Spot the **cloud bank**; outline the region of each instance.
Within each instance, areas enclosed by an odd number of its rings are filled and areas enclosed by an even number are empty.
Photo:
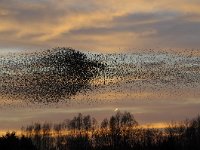
[[[199,11],[200,2],[196,0],[179,0],[169,1],[165,0],[161,1],[157,0],[150,1],[146,0],[126,0],[122,1],[118,0],[103,0],[99,1],[95,0],[85,0],[84,2],[80,0],[25,0],[1,0],[0,5],[0,46],[1,52],[10,49],[29,49],[46,48],[60,46],[68,46],[80,49],[83,49],[108,52],[106,51],[123,51],[119,49],[135,49],[139,48],[143,49],[152,48],[157,49],[173,48],[186,49],[199,48],[200,24],[200,9]]]

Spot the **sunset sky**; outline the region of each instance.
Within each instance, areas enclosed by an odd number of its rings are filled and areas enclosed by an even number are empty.
[[[112,52],[131,51],[135,49],[171,49],[188,49],[199,48],[200,44],[199,35],[200,37],[200,0],[194,0],[133,0],[64,0],[0,0],[0,52],[19,50],[31,50],[56,47],[59,46],[65,46],[88,51]]]
[[[27,51],[31,52],[44,50],[48,48],[61,47],[71,47],[83,52],[104,53],[119,53],[128,54],[131,52],[144,52],[150,49],[164,51],[174,51],[179,53],[176,55],[170,55],[161,61],[154,61],[155,57],[151,55],[152,64],[156,62],[161,70],[157,70],[158,74],[163,71],[162,63],[172,70],[176,70],[180,71],[176,74],[185,76],[185,81],[184,85],[178,81],[172,85],[163,86],[162,81],[171,76],[159,76],[159,82],[156,83],[147,81],[121,82],[107,86],[84,93],[79,93],[66,103],[60,103],[42,106],[39,105],[29,104],[21,99],[11,99],[0,95],[0,130],[18,129],[23,125],[29,124],[35,121],[61,121],[80,112],[97,116],[100,120],[115,113],[116,109],[130,111],[141,124],[157,124],[161,125],[172,120],[181,120],[194,117],[199,113],[200,103],[200,56],[195,54],[200,54],[200,28],[200,0],[0,0],[0,55],[10,52],[14,52]],[[141,66],[148,63],[146,55],[141,56]],[[189,52],[192,50],[197,50],[194,55],[183,56],[182,53]],[[157,59],[164,58],[164,55],[159,55]],[[177,68],[170,67],[173,62]],[[9,69],[5,67],[6,71],[11,70],[15,67]],[[181,64],[175,62],[180,59]],[[0,69],[0,75],[4,73]],[[3,68],[2,60],[0,66]],[[15,68],[20,75],[20,71]],[[193,78],[195,82],[190,82]],[[128,66],[125,62],[124,67]],[[138,64],[136,60],[134,65]],[[4,81],[0,80],[3,84]]]

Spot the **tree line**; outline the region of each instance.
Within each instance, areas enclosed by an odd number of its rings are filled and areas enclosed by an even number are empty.
[[[84,115],[80,113],[71,119],[67,119],[62,122],[57,124],[47,123],[34,123],[30,125],[23,127],[21,132],[22,136],[18,137],[14,133],[8,133],[0,138],[0,148],[6,149],[6,145],[11,146],[14,144],[8,144],[14,142],[17,146],[8,148],[9,150],[16,149],[16,148],[21,149],[29,147],[28,149],[45,150],[111,150],[125,150],[123,149],[132,150],[190,150],[188,149],[196,150],[200,150],[200,116],[193,119],[184,121],[180,123],[171,123],[168,127],[164,128],[145,128],[139,125],[132,114],[128,112],[123,112],[118,111],[117,113],[109,118],[105,118],[99,123],[95,118],[88,115]]]

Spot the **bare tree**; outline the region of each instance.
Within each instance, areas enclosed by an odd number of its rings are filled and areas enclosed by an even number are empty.
[[[108,128],[109,124],[108,119],[107,118],[103,119],[103,121],[101,123],[101,128],[105,129]]]
[[[42,132],[43,136],[43,149],[47,149],[47,150],[51,147],[52,141],[50,141],[50,135],[51,137],[50,131],[51,133],[52,124],[48,123],[44,123],[42,127],[42,130],[43,134]]]
[[[137,122],[132,114],[129,113],[131,112],[124,112],[122,115],[121,120],[121,124],[122,128],[123,126],[127,127],[131,127],[139,125],[138,124],[138,122]]]
[[[84,116],[83,119],[83,125],[85,130],[87,131],[91,129],[92,125],[91,119],[90,115],[86,115],[88,116]]]

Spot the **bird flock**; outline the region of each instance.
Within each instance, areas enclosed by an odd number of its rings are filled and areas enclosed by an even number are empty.
[[[200,56],[196,55],[166,52],[145,52],[113,54],[105,54],[85,53],[69,48],[64,48],[62,47],[44,51],[25,54],[13,54],[0,56],[0,100],[7,99],[20,99],[28,103],[43,103],[48,104],[62,101],[67,103],[71,97],[81,92],[87,92],[87,90],[99,90],[103,88],[116,87],[119,89],[124,87],[124,85],[132,85],[135,89],[140,88],[145,88],[145,84],[149,86],[153,89],[157,89],[158,87],[176,89],[186,87],[194,88],[199,88],[200,78]],[[115,89],[110,88],[110,91],[115,91]]]

